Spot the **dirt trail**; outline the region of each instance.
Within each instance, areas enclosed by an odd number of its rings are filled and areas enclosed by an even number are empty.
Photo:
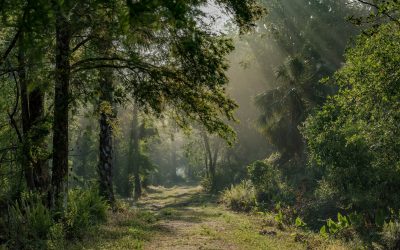
[[[295,242],[289,235],[283,234],[275,234],[275,229],[271,229],[272,235],[259,235],[262,223],[253,217],[228,211],[219,206],[216,202],[216,198],[202,192],[200,187],[174,187],[172,188],[155,188],[151,189],[147,197],[143,198],[138,205],[139,208],[151,211],[158,214],[160,219],[157,223],[158,230],[149,241],[144,244],[144,248],[149,250],[158,249],[190,250],[195,249],[293,249],[304,249],[303,245]]]
[[[200,249],[238,249],[233,245],[220,238],[215,237],[207,231],[213,230],[220,231],[226,229],[211,218],[219,216],[218,209],[212,204],[213,198],[202,193],[200,187],[174,187],[172,188],[159,188],[150,190],[150,194],[140,202],[139,207],[144,208],[158,213],[162,219],[157,223],[161,232],[145,245],[144,249]]]

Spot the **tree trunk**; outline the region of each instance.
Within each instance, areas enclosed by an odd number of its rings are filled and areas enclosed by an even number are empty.
[[[44,91],[37,86],[28,93],[28,82],[26,76],[26,62],[24,44],[24,32],[21,30],[19,41],[18,63],[20,69],[18,73],[21,92],[21,102],[22,110],[21,114],[22,118],[23,140],[23,149],[22,164],[25,169],[25,177],[28,188],[32,191],[38,191],[45,194],[48,190],[49,182],[48,163],[47,159],[44,159],[41,151],[46,151],[46,145],[44,142],[47,133],[38,128],[43,121],[44,113]]]
[[[109,115],[104,112],[101,112],[100,117],[100,159],[98,167],[99,181],[99,189],[100,195],[104,197],[108,202],[109,204],[113,206],[115,202],[113,187],[113,146],[112,142],[113,140],[113,136],[112,127],[109,121]]]
[[[19,40],[18,63],[19,69],[18,73],[21,95],[21,108],[22,126],[23,134],[22,157],[21,162],[24,169],[26,183],[29,190],[35,190],[35,187],[33,173],[33,167],[30,160],[30,150],[29,146],[28,133],[30,129],[29,102],[28,93],[28,89],[26,75],[26,63],[24,47],[24,35],[21,31]]]
[[[205,177],[208,178],[209,178],[209,172],[208,159],[208,155],[206,151],[204,152],[204,156],[205,172]]]
[[[115,202],[113,183],[113,133],[112,122],[115,118],[114,100],[113,69],[107,68],[100,71],[100,118],[100,143],[99,147],[100,155],[100,159],[98,167],[99,181],[99,189],[100,195],[106,199],[111,206],[114,206]],[[100,44],[99,48],[107,54],[109,54],[111,47],[111,40],[104,37]]]
[[[69,104],[70,63],[69,59],[70,51],[70,25],[67,19],[62,12],[58,3],[54,3],[56,20],[56,58],[55,81],[54,117],[53,126],[53,155],[52,178],[51,203],[52,207],[61,209],[65,207],[66,205],[68,178],[68,154],[69,140],[68,132]]]
[[[201,131],[202,135],[206,152],[206,157],[208,160],[208,177],[210,178],[211,184],[211,191],[214,191],[215,187],[215,165],[213,159],[210,142],[207,134],[205,131]]]
[[[178,181],[177,170],[177,151],[176,147],[175,136],[177,132],[177,128],[174,126],[172,129],[170,137],[171,143],[171,158],[172,168],[170,168],[170,179],[171,179],[173,183],[176,183]]]
[[[120,184],[121,188],[121,192],[127,197],[132,197],[133,187],[134,189],[134,183],[131,182],[131,177],[133,173],[132,163],[134,160],[134,145],[133,145],[135,129],[133,126],[133,121],[130,128],[130,132],[128,142],[128,153],[124,168],[123,168],[121,173],[123,182],[124,183]]]
[[[142,191],[140,175],[140,149],[139,145],[140,135],[140,130],[138,116],[138,108],[134,105],[133,112],[132,123],[133,135],[133,139],[132,143],[133,147],[133,162],[132,160],[134,179],[134,199],[136,200],[140,198],[142,194]]]
[[[48,192],[49,182],[49,176],[48,161],[46,156],[43,156],[43,150],[44,152],[48,149],[45,140],[47,135],[47,131],[43,131],[40,127],[42,125],[44,117],[44,101],[45,95],[43,91],[39,88],[35,88],[29,95],[29,100],[30,122],[31,126],[30,131],[32,143],[32,147],[35,147],[36,152],[32,161],[33,173],[36,190],[38,190],[44,193]]]
[[[214,143],[214,154],[212,158],[210,159],[212,159],[210,167],[210,172],[212,180],[212,191],[217,191],[216,175],[216,168],[218,156],[219,151],[220,147],[220,142],[218,139],[218,141]]]

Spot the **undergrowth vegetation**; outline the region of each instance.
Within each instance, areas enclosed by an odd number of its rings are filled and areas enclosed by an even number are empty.
[[[106,221],[107,215],[108,205],[99,195],[96,189],[91,189],[85,190],[81,189],[69,190],[68,199],[68,205],[64,211],[50,211],[45,205],[42,197],[31,193],[24,193],[20,200],[9,206],[7,214],[1,218],[1,222],[0,227],[8,239],[4,246],[9,249],[64,249],[67,240],[76,239],[81,239],[85,234],[96,226]]]
[[[265,218],[273,218],[273,222],[268,223],[284,231],[296,228],[301,230],[305,233],[314,232],[326,239],[337,239],[348,243],[351,248],[358,249],[399,249],[400,243],[400,212],[396,212],[392,209],[388,214],[384,211],[379,211],[372,217],[368,217],[368,214],[355,211],[348,211],[341,209],[345,214],[337,211],[335,216],[330,216],[331,212],[322,214],[324,203],[320,209],[318,205],[322,203],[315,202],[314,206],[307,206],[300,204],[301,200],[295,200],[295,193],[281,177],[279,170],[275,169],[269,162],[257,161],[248,167],[248,173],[249,179],[243,181],[239,184],[233,185],[221,192],[220,201],[227,207],[235,211],[242,212],[249,212],[257,214],[265,215]],[[316,209],[320,212],[314,214],[312,219],[307,219]],[[341,208],[336,207],[336,211]],[[309,198],[308,202],[313,201]],[[318,219],[319,223],[315,223]]]

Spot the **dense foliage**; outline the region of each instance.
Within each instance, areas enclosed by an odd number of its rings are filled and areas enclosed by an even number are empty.
[[[399,163],[399,146],[400,90],[399,86],[400,76],[400,56],[399,52],[400,38],[399,26],[392,24],[388,24],[380,27],[373,36],[360,36],[355,47],[346,53],[346,65],[335,74],[335,81],[340,88],[339,93],[328,100],[321,110],[307,120],[304,131],[308,143],[311,160],[317,166],[323,169],[324,175],[324,180],[336,194],[344,207],[349,209],[362,210],[373,213],[380,209],[399,208],[399,198],[396,193],[400,182]]]

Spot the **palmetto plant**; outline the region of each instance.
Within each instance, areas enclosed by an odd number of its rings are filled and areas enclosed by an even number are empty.
[[[321,98],[321,92],[318,83],[319,70],[321,69],[320,64],[311,60],[303,59],[299,56],[297,57],[288,57],[286,61],[276,70],[277,87],[266,91],[257,96],[255,102],[261,113],[258,122],[260,129],[272,144],[276,146],[277,150],[286,156],[291,157],[296,154],[300,154],[302,150],[302,138],[299,132],[298,127],[305,118],[309,111],[318,103]]]

